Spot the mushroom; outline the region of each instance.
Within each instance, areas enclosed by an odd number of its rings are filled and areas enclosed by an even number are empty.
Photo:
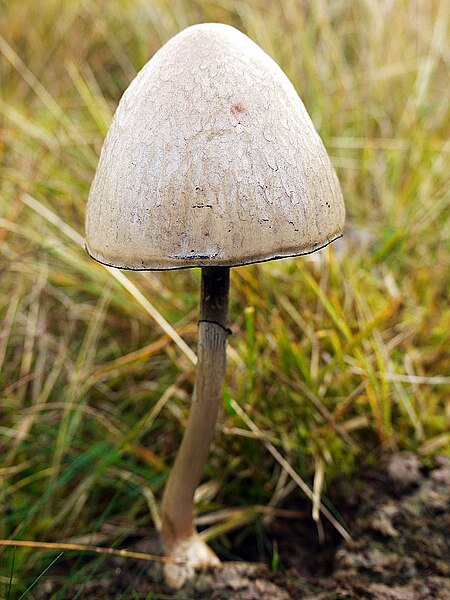
[[[166,554],[185,563],[165,566],[166,582],[177,589],[198,569],[219,564],[219,559],[196,533],[193,514],[193,501],[214,432],[224,381],[230,267],[314,252],[341,236],[346,215],[339,183],[326,151],[296,91],[282,70],[262,49],[235,28],[221,24],[202,24],[189,27],[170,39],[139,72],[122,97],[103,146],[87,205],[86,244],[90,256],[106,265],[132,270],[160,270],[201,267],[202,273],[197,369],[191,410],[184,436],[162,498],[162,539]]]

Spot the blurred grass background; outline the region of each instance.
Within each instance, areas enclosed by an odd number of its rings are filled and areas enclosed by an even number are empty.
[[[226,530],[235,526],[254,530],[262,513],[298,492],[298,486],[263,445],[267,439],[314,490],[316,519],[318,498],[327,498],[335,475],[356,476],[361,464],[375,464],[384,451],[409,448],[427,459],[450,451],[449,181],[450,177],[449,4],[446,0],[235,0],[64,0],[4,0],[0,2],[0,276],[0,538],[78,542],[123,546],[128,538],[144,536],[159,525],[158,502],[186,422],[193,382],[200,273],[196,270],[161,273],[116,275],[89,259],[82,248],[84,209],[102,143],[118,101],[135,74],[167,39],[188,25],[208,21],[228,22],[246,33],[276,60],[295,84],[332,158],[342,186],[349,216],[345,240],[314,256],[232,269],[229,364],[223,413],[197,500],[199,514],[218,514],[214,528],[207,535],[222,556],[233,556]],[[0,588],[3,597],[20,597],[57,555],[41,550],[0,548]],[[68,565],[63,588],[95,576],[102,558],[59,558]],[[264,435],[254,434],[237,405]]]

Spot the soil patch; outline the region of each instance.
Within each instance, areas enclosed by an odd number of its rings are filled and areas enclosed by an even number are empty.
[[[109,558],[104,561],[101,575],[91,578],[78,592],[80,598],[91,600],[106,598],[172,598],[180,600],[327,600],[331,599],[414,600],[450,600],[450,458],[439,457],[433,470],[424,469],[415,455],[408,453],[398,453],[385,460],[381,470],[365,472],[355,485],[342,480],[335,483],[333,503],[342,511],[353,539],[345,544],[330,527],[324,526],[324,542],[320,545],[316,524],[308,517],[297,520],[278,519],[265,526],[265,535],[279,554],[279,566],[276,570],[258,562],[225,563],[217,571],[201,573],[180,591],[173,595],[163,584],[160,565],[119,558]],[[38,588],[35,598],[72,598],[78,594],[73,585],[66,595],[61,593],[62,573],[53,572]],[[256,539],[247,537],[232,549],[246,561],[254,561],[261,557]],[[148,540],[135,542],[132,549],[154,553],[157,549],[156,540]]]

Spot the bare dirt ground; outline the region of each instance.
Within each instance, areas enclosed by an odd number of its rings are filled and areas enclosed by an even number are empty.
[[[173,595],[163,586],[160,567],[126,559],[108,559],[99,575],[84,585],[78,597],[90,600],[108,598],[175,598],[179,600],[328,600],[332,599],[415,600],[450,600],[450,458],[439,457],[433,469],[425,469],[414,454],[398,453],[385,460],[382,470],[363,472],[356,488],[343,480],[335,483],[334,505],[341,510],[350,529],[352,540],[344,544],[331,529],[325,528],[325,542],[319,546],[316,526],[309,517],[296,521],[278,519],[267,527],[266,534],[279,547],[280,565],[276,573],[266,565],[252,562],[224,563],[221,569],[199,574],[197,578]],[[55,579],[51,575],[39,588],[37,598],[73,598],[78,592],[72,587],[68,595],[60,595],[61,577],[61,572]],[[255,540],[247,539],[237,551],[246,561],[256,560]],[[155,552],[154,541],[139,541],[132,549]]]

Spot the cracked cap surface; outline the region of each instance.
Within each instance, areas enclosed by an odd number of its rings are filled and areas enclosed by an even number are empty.
[[[233,266],[308,253],[326,245],[342,234],[345,217],[344,203],[338,180],[322,142],[293,86],[277,64],[257,45],[233,27],[220,24],[202,24],[189,27],[170,39],[141,70],[123,95],[104,143],[89,197],[86,216],[86,248],[93,258],[111,266],[140,270],[172,269],[199,266]]]

